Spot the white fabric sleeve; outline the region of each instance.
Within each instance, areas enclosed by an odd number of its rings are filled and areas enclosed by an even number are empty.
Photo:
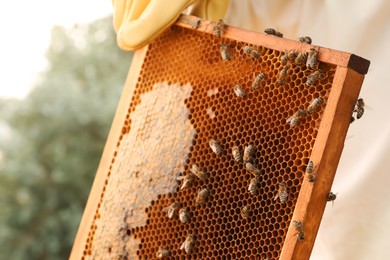
[[[338,196],[333,206],[328,202],[312,254],[311,259],[319,260],[374,259],[390,259],[390,250],[386,246],[390,246],[390,209],[388,201],[390,197],[390,127],[389,115],[390,79],[389,67],[390,57],[390,1],[386,0],[329,0],[325,1],[301,0],[232,0],[224,21],[230,25],[260,32],[269,27],[274,28],[283,33],[286,38],[294,39],[307,35],[312,38],[313,44],[356,54],[371,61],[370,69],[364,81],[360,95],[366,102],[365,116],[351,124],[332,189]]]

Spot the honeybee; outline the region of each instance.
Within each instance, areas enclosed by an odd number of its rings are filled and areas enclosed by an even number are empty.
[[[268,28],[264,30],[265,33],[269,35],[273,35],[281,38],[283,37],[283,34],[279,32],[272,28]]]
[[[260,170],[255,167],[252,163],[248,162],[246,164],[246,170],[255,176],[258,176],[260,174]]]
[[[290,61],[292,64],[295,61],[299,54],[300,53],[294,50],[291,50],[287,52],[287,57],[289,62]]]
[[[318,51],[313,48],[311,48],[308,54],[308,57],[306,63],[306,67],[310,68],[311,69],[315,69],[317,66],[318,61],[317,59],[318,55]]]
[[[252,47],[250,46],[244,46],[243,48],[244,52],[250,56],[250,57],[254,58],[258,58],[260,57],[260,53]]]
[[[171,205],[166,208],[167,210],[168,219],[169,218],[171,219],[178,214],[178,211],[180,207],[180,203],[176,201],[171,204]]]
[[[309,182],[313,182],[317,179],[316,178],[314,170],[314,163],[310,160],[308,163],[307,167],[306,168],[306,172],[308,176],[308,180]]]
[[[290,65],[285,66],[281,71],[278,79],[278,85],[280,86],[285,84],[286,83],[286,79],[287,73],[290,67]]]
[[[332,192],[330,192],[327,197],[327,201],[330,202],[331,200],[333,204],[335,199],[336,201],[337,196],[338,195]]]
[[[302,117],[306,115],[306,111],[302,109],[299,109],[298,111],[293,114],[293,115],[288,118],[287,117],[286,123],[288,123],[290,124],[290,128],[294,127],[299,124],[302,118]]]
[[[249,46],[244,46],[243,49],[246,54],[251,55],[249,54],[253,51],[253,47]]]
[[[260,57],[260,53],[256,50],[252,50],[250,53],[250,56],[253,58],[259,58]]]
[[[222,19],[219,19],[217,23],[214,27],[214,34],[219,37],[221,37],[225,26],[225,24]]]
[[[309,114],[313,113],[314,112],[315,112],[320,109],[321,106],[324,101],[325,100],[321,97],[318,97],[316,98],[311,102],[307,108],[306,112]]]
[[[307,56],[308,56],[307,52],[299,52],[296,58],[295,59],[295,65],[300,66],[300,65],[304,65],[306,64]]]
[[[179,211],[179,220],[183,223],[188,223],[190,220],[190,218],[188,210],[185,206],[183,209],[182,207]]]
[[[194,248],[196,240],[195,236],[191,234],[189,234],[186,239],[183,243],[180,248],[180,250],[182,250],[184,249],[187,254],[191,254],[194,250]]]
[[[238,162],[242,162],[243,158],[242,160],[242,157],[239,147],[235,146],[232,149],[232,153],[234,160]]]
[[[229,46],[225,44],[221,44],[220,51],[222,60],[227,61],[228,61],[232,58],[231,57],[229,50]]]
[[[248,191],[253,195],[257,195],[258,193],[259,187],[258,189],[259,180],[258,176],[256,176],[252,178],[249,185]]]
[[[252,216],[252,211],[250,207],[248,206],[244,206],[241,210],[241,216],[245,219],[246,219]]]
[[[245,162],[243,163],[252,162],[254,158],[253,158],[255,153],[255,149],[254,149],[253,145],[249,145],[245,147],[243,157],[243,162]]]
[[[263,73],[261,73],[257,75],[254,80],[252,86],[252,90],[257,90],[260,86],[261,81],[263,80],[266,75]]]
[[[309,87],[312,86],[315,81],[321,78],[322,78],[323,74],[323,71],[320,69],[318,69],[307,78],[306,85],[307,86]]]
[[[183,190],[185,188],[189,188],[194,180],[195,180],[195,176],[191,171],[190,173],[184,176],[181,176],[177,177],[177,180],[181,181],[182,179],[183,181],[182,185],[180,189]]]
[[[222,149],[219,143],[218,141],[217,143],[217,141],[213,139],[209,139],[209,144],[212,150],[215,154],[220,155],[222,154]]]
[[[156,258],[160,259],[165,257],[169,257],[170,256],[170,252],[166,249],[161,247],[160,246],[156,253]]]
[[[301,221],[293,221],[293,225],[294,227],[297,232],[295,235],[298,235],[298,239],[300,240],[304,240],[304,236],[303,225]]]
[[[279,185],[279,189],[277,194],[274,199],[275,200],[279,199],[281,203],[286,203],[288,196],[287,188],[285,183],[280,183]]]
[[[282,55],[280,59],[282,63],[282,64],[286,64],[289,60],[288,53],[286,53]]]
[[[204,189],[203,189],[199,191],[197,196],[196,198],[195,205],[198,206],[206,203],[210,195],[210,191],[206,188]]]
[[[240,85],[235,85],[233,88],[235,93],[238,97],[245,98],[246,94],[246,92],[242,89]]]
[[[308,36],[303,36],[305,37],[299,37],[298,39],[299,41],[304,43],[311,44],[312,43],[312,39]]]
[[[209,177],[208,173],[207,173],[196,165],[197,164],[193,164],[191,169],[190,172],[196,176],[202,181],[204,181]]]
[[[264,31],[265,33],[271,35],[275,35],[276,31],[275,29],[271,28],[266,28]]]
[[[363,99],[361,98],[360,98],[356,101],[356,105],[354,110],[356,113],[356,118],[359,119],[363,116],[364,112],[364,108],[365,104]]]

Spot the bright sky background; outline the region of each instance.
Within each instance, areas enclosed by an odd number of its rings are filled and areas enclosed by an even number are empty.
[[[72,24],[89,22],[108,15],[112,14],[112,4],[111,0],[68,0],[64,1],[52,0],[23,0],[15,1],[5,0],[0,2],[0,33],[1,37],[0,44],[0,97],[13,97],[22,98],[26,96],[36,77],[46,66],[46,62],[44,54],[49,44],[51,28],[55,25],[61,25],[67,27],[74,25]]]

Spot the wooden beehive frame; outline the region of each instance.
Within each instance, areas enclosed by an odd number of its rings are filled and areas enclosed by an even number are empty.
[[[305,236],[304,241],[298,241],[294,227],[290,225],[282,250],[280,259],[309,259],[310,255],[326,204],[326,197],[330,190],[341,154],[351,117],[351,112],[354,108],[362,84],[370,62],[352,54],[321,47],[315,47],[319,52],[318,61],[332,64],[337,66],[331,90],[327,102],[327,107],[323,114],[317,137],[310,158],[317,166],[318,174],[322,176],[313,184],[304,179],[295,208],[292,219],[304,222]],[[124,130],[123,123],[128,113],[128,104],[132,102],[132,96],[127,93],[134,93],[143,62],[148,50],[148,46],[136,52],[128,77],[112,126],[88,201],[77,235],[71,255],[72,260],[82,258],[85,244],[93,222],[96,217],[96,210],[101,200],[102,192],[105,188],[106,174],[110,171],[113,155],[116,151],[120,137]],[[255,45],[259,45],[282,52],[286,50],[309,51],[313,46],[293,40],[274,37],[227,26],[224,31],[223,37]],[[201,20],[197,17],[181,15],[176,25],[181,27],[206,33],[213,34],[214,22]]]

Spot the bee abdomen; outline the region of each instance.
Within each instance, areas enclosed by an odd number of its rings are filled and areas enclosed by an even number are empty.
[[[312,39],[308,36],[303,36],[305,37],[299,37],[298,39],[299,41],[304,43],[311,44],[312,43]]]
[[[337,194],[336,194],[332,192],[331,191],[328,195],[327,199],[328,203],[329,201],[333,201],[337,198]]]
[[[172,203],[168,208],[168,217],[171,219],[178,214],[178,210],[180,206],[180,203],[176,201]]]
[[[240,85],[235,85],[233,88],[236,95],[237,96],[243,98],[245,98],[246,94],[246,92],[242,89]]]
[[[219,19],[218,23],[214,26],[214,34],[219,37],[223,36],[222,35],[223,29],[224,31],[225,24],[222,19]]]
[[[244,152],[243,159],[244,163],[251,162],[253,161],[253,159],[255,151],[253,145],[249,145],[245,147]]]
[[[197,206],[201,205],[206,203],[210,195],[210,191],[206,188],[200,191],[199,192],[196,199],[195,204]]]
[[[188,235],[186,239],[181,246],[180,249],[184,249],[187,254],[191,254],[194,251],[195,243],[196,240],[194,236],[190,234],[191,235]]]
[[[244,206],[241,210],[241,216],[245,219],[246,219],[252,216],[252,211],[250,207],[248,206]]]
[[[274,35],[274,36],[282,38],[283,36],[284,35],[280,32],[279,32],[272,28],[268,28],[264,30],[265,33],[270,35]]]
[[[232,153],[234,160],[238,162],[242,162],[242,156],[240,151],[238,147],[236,146],[235,145],[232,149]]]
[[[255,176],[258,176],[260,174],[260,170],[253,165],[253,164],[248,162],[247,164],[246,162],[246,169]]]
[[[190,220],[189,213],[187,208],[181,208],[179,211],[179,220],[183,223],[188,223]]]
[[[282,203],[286,203],[288,196],[288,194],[287,193],[284,193],[280,194],[280,202]]]
[[[324,101],[325,100],[321,97],[317,97],[317,98],[313,100],[307,108],[306,112],[309,114],[311,114],[315,112],[319,109],[321,105]]]
[[[258,193],[258,187],[259,181],[258,177],[253,177],[255,178],[252,178],[250,182],[249,187],[248,189],[251,195],[257,195]]]
[[[222,60],[227,61],[228,61],[232,58],[231,57],[229,50],[229,46],[224,44],[222,44],[220,48],[220,51]]]
[[[262,81],[266,75],[264,74],[266,73],[259,73],[255,78],[252,85],[252,90],[257,90],[260,86]]]
[[[170,252],[167,249],[163,248],[160,247],[156,253],[156,257],[159,259],[166,257],[169,257],[170,256]]]
[[[215,154],[220,155],[222,154],[222,149],[219,143],[220,142],[218,142],[215,140],[214,139],[210,139],[209,142],[209,144],[212,150]]]

